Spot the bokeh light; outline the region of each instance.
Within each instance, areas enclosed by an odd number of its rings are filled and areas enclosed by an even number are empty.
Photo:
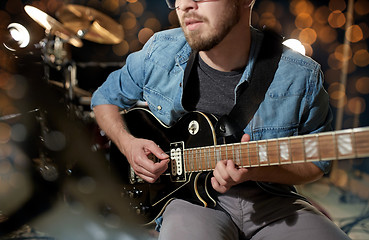
[[[358,92],[362,94],[369,94],[369,77],[365,76],[360,78],[356,81],[355,86],[355,87],[357,91]]]
[[[328,18],[328,23],[329,23],[331,27],[335,28],[339,28],[343,26],[346,22],[346,18],[344,14],[340,11],[338,10],[336,10],[331,13],[330,14]]]
[[[348,26],[347,32],[346,30],[345,36],[349,41],[355,43],[361,41],[363,38],[363,32],[359,25],[353,25],[349,27]]]

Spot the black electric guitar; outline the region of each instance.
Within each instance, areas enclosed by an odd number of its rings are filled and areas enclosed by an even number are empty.
[[[217,145],[214,127],[216,120],[213,116],[206,115],[200,112],[192,112],[183,116],[173,127],[168,127],[163,124],[148,110],[141,108],[135,108],[122,115],[129,130],[134,136],[152,140],[171,156],[171,161],[168,167],[168,171],[162,175],[156,183],[150,184],[137,177],[120,151],[112,143],[110,156],[113,168],[118,171],[123,183],[122,190],[122,196],[126,197],[132,210],[139,215],[143,215],[143,224],[151,224],[162,212],[170,201],[177,197],[208,207],[215,207],[216,203],[212,196],[212,189],[208,182],[211,172],[215,167],[217,162],[224,159],[231,159],[240,167],[253,167],[300,163],[308,162],[360,158],[369,156],[369,127],[289,137],[232,144]]]

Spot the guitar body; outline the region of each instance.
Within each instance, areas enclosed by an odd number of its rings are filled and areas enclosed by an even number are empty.
[[[153,184],[149,184],[137,177],[129,165],[128,162],[115,145],[111,145],[111,154],[110,158],[112,171],[116,171],[116,175],[120,176],[123,184],[122,193],[135,213],[142,216],[144,225],[153,223],[155,219],[161,215],[167,205],[175,198],[180,198],[207,207],[215,207],[216,203],[211,196],[212,188],[209,183],[212,172],[218,162],[224,159],[231,159],[240,167],[249,167],[274,166],[286,164],[298,164],[308,162],[339,160],[369,157],[369,127],[351,129],[313,134],[247,142],[217,145],[214,127],[217,120],[213,116],[209,116],[199,112],[191,112],[182,117],[174,126],[168,127],[164,125],[148,110],[141,108],[128,111],[123,117],[131,134],[139,138],[150,139],[160,146],[170,157],[167,171]]]
[[[135,214],[140,215],[145,224],[149,224],[154,223],[155,218],[159,217],[169,202],[176,198],[184,199],[197,204],[207,207],[214,207],[216,203],[210,194],[211,188],[208,181],[212,172],[200,172],[186,173],[186,180],[177,181],[173,181],[169,172],[172,167],[168,166],[168,171],[161,176],[156,183],[152,184],[146,183],[135,175],[125,157],[114,144],[112,144],[110,154],[111,169],[120,177],[123,184],[122,189],[122,195],[128,202]],[[216,145],[216,140],[213,125],[216,121],[215,117],[206,115],[199,112],[192,112],[186,115],[182,118],[172,127],[168,127],[164,125],[148,110],[141,108],[135,108],[122,115],[129,130],[133,136],[151,140],[158,144],[164,152],[170,153],[170,143],[183,141],[185,148],[192,148]]]

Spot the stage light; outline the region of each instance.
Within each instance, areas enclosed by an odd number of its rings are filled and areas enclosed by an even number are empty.
[[[284,45],[304,55],[305,55],[306,51],[305,48],[299,40],[293,39],[288,39],[283,42],[283,46]]]
[[[22,25],[18,23],[10,23],[7,28],[9,32],[10,36],[10,38],[4,43],[3,44],[7,49],[11,51],[16,51],[18,47],[19,48],[24,48],[28,46],[30,41],[30,35],[27,29]]]

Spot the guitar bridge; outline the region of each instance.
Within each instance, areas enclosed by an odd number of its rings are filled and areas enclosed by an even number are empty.
[[[184,147],[184,143],[182,140],[181,142],[177,142],[173,143],[170,144],[170,151],[171,165],[170,163],[171,169],[170,173],[171,181],[174,182],[185,182],[186,180],[185,168],[183,156]]]

